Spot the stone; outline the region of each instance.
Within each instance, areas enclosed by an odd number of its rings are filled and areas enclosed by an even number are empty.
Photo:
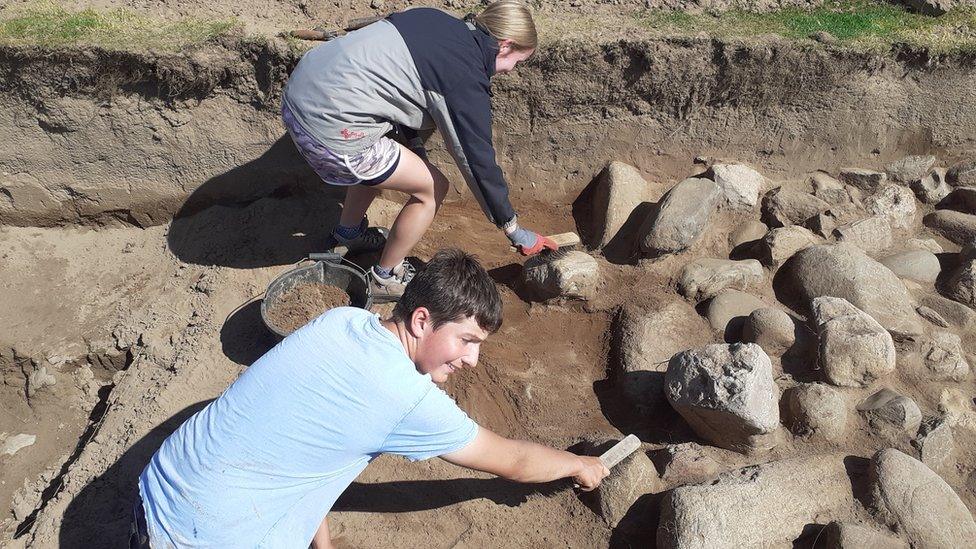
[[[930,336],[920,338],[918,344],[923,363],[928,372],[928,379],[935,381],[961,381],[967,378],[970,372],[970,366],[966,360],[962,349],[960,337],[950,332],[936,331]]]
[[[906,185],[925,176],[932,168],[936,164],[936,159],[933,155],[915,156],[907,156],[888,165],[885,171],[889,180],[900,184]]]
[[[821,522],[823,517],[842,518],[849,517],[854,503],[843,453],[789,459],[751,466],[724,474],[711,483],[679,487],[667,493],[661,503],[661,513],[656,539],[658,549],[708,549],[730,547],[792,547],[808,525]]]
[[[712,479],[718,476],[723,469],[719,463],[707,455],[700,444],[691,442],[687,443],[669,445],[655,453],[654,461],[663,472],[661,478],[668,488],[691,484],[698,484]]]
[[[813,246],[800,251],[780,270],[782,283],[806,305],[816,297],[829,296],[843,298],[878,321],[885,329],[901,334],[921,334],[922,323],[914,309],[913,300],[902,282],[887,268],[869,257],[856,247],[841,243]]]
[[[912,436],[916,434],[921,424],[922,414],[917,404],[910,398],[899,394],[888,388],[884,388],[868,397],[858,404],[856,408],[868,421],[871,427],[880,433],[894,438],[906,433]]]
[[[888,526],[897,526],[912,546],[930,549],[952,549],[969,546],[976,540],[976,522],[964,503],[947,483],[923,463],[897,450],[889,448],[879,451],[873,456],[870,471],[873,512]]]
[[[944,284],[943,292],[946,296],[971,308],[976,310],[976,260],[971,260],[956,269],[948,280]]]
[[[821,239],[804,227],[797,225],[786,227],[775,228],[769,231],[759,244],[759,252],[763,263],[774,268],[778,267],[800,250],[821,243]]]
[[[670,359],[677,353],[709,343],[712,338],[707,325],[691,305],[684,301],[673,301],[653,310],[645,311],[632,307],[624,307],[614,325],[613,346],[618,350],[614,373],[615,383],[628,404],[640,414],[652,416],[668,410],[664,390],[664,375]]]
[[[734,248],[744,244],[751,243],[759,240],[767,233],[768,229],[766,225],[761,222],[753,220],[748,220],[737,227],[730,235],[730,245]]]
[[[772,228],[803,224],[810,218],[830,209],[831,205],[825,201],[811,194],[779,187],[766,193],[762,202],[762,218],[765,223]]]
[[[938,312],[924,305],[916,306],[916,312],[922,317],[934,325],[944,328],[948,328],[950,325]]]
[[[921,461],[928,467],[941,476],[951,473],[955,463],[952,457],[954,442],[951,425],[946,417],[935,417],[928,420],[921,426],[918,437],[912,442],[918,451]]]
[[[855,168],[845,168],[840,171],[839,178],[842,182],[867,192],[872,193],[881,185],[887,181],[887,177],[885,173],[878,172],[870,170]]]
[[[943,15],[949,11],[955,4],[955,0],[905,0],[905,4],[913,11],[925,15],[934,17]]]
[[[830,210],[812,217],[804,225],[812,232],[822,238],[829,238],[838,224],[838,217]]]
[[[849,387],[864,387],[894,371],[896,364],[896,352],[891,335],[872,317],[841,298],[825,296],[812,299],[811,310],[819,342],[818,362],[828,382],[834,385]]]
[[[893,245],[893,238],[890,224],[886,218],[879,216],[872,216],[836,228],[833,233],[837,241],[856,246],[867,252],[877,252],[886,250]]]
[[[915,194],[918,200],[926,204],[936,204],[948,195],[952,187],[946,183],[946,170],[941,168],[937,168],[922,177],[911,182],[910,187]]]
[[[723,290],[729,288],[743,290],[764,280],[764,273],[761,265],[757,260],[751,259],[739,261],[709,258],[701,258],[686,264],[682,271],[678,286],[682,295],[696,302],[711,298]]]
[[[569,251],[552,254],[541,254],[528,259],[523,267],[523,278],[525,285],[542,299],[549,299],[560,297],[575,299],[590,299],[594,296],[600,280],[600,272],[599,265],[593,257],[583,251]]]
[[[824,172],[817,172],[813,173],[809,180],[815,196],[834,206],[842,206],[852,203],[852,197],[848,190],[843,183]]]
[[[941,265],[937,256],[932,252],[920,250],[913,250],[890,255],[880,259],[880,263],[890,269],[893,273],[902,278],[906,278],[920,282],[931,284],[935,282],[941,271]]]
[[[648,218],[639,232],[642,236],[640,243],[640,248],[643,255],[649,257],[679,252],[688,248],[698,240],[704,231],[722,195],[718,186],[710,180],[699,178],[689,178],[675,185],[661,201],[657,214]]]
[[[757,344],[712,344],[700,349],[688,350],[674,356],[669,363],[665,378],[666,396],[671,405],[688,423],[698,435],[718,446],[741,452],[769,449],[770,438],[762,436],[774,433],[779,424],[778,389],[772,379],[772,366],[768,357]]]
[[[824,548],[829,549],[909,549],[909,545],[904,541],[876,529],[855,524],[834,521],[827,525],[823,532]]]
[[[969,160],[960,162],[953,165],[946,173],[946,180],[949,185],[954,186],[976,186],[976,159]]]
[[[963,304],[936,294],[924,294],[919,297],[919,303],[931,309],[937,313],[948,323],[952,326],[964,330],[976,328],[976,311]]]
[[[728,289],[720,292],[710,301],[707,307],[706,317],[713,329],[725,335],[726,341],[738,341],[745,320],[754,310],[768,306],[757,297],[734,289]]]
[[[937,208],[942,209],[948,209],[970,214],[976,214],[976,187],[957,187],[950,192],[938,203]]]
[[[596,498],[596,506],[599,510],[599,514],[610,528],[614,528],[624,517],[636,501],[645,494],[663,492],[663,484],[653,463],[643,451],[638,450],[625,459],[613,469],[613,474],[604,479],[597,491]]]
[[[784,395],[787,413],[787,424],[793,433],[799,435],[810,435],[836,442],[842,440],[847,431],[848,412],[845,400],[839,392],[826,384],[818,383],[807,383],[788,389]]]
[[[32,373],[28,376],[27,391],[27,395],[32,398],[38,391],[47,386],[52,386],[56,384],[56,378],[48,372],[46,366],[42,366],[30,372]]]
[[[765,182],[765,178],[759,173],[750,167],[740,164],[714,164],[711,168],[713,173],[714,181],[723,193],[726,203],[734,209],[751,209],[757,205],[759,193]]]
[[[923,238],[909,238],[905,243],[905,248],[912,250],[925,250],[935,254],[944,253],[943,247],[933,239],[929,238],[921,239]]]
[[[796,341],[796,334],[797,326],[793,318],[785,312],[779,309],[764,307],[752,311],[744,322],[742,330],[742,340],[746,342],[755,343],[761,346],[766,353],[772,355],[780,355],[793,346]]]
[[[951,210],[939,210],[924,216],[923,221],[924,225],[956,244],[962,246],[976,239],[976,215],[968,214]]]
[[[882,185],[875,193],[864,200],[865,209],[871,214],[885,218],[893,229],[908,229],[914,226],[917,211],[915,195],[909,189],[896,185]]]
[[[12,456],[24,448],[31,446],[36,442],[36,435],[20,434],[9,436],[3,439],[0,443],[0,456],[7,455]]]
[[[598,177],[593,199],[593,224],[591,228],[593,240],[590,244],[595,248],[602,248],[618,237],[628,237],[619,233],[640,204],[648,200],[649,185],[636,168],[622,162],[614,161],[608,164]]]

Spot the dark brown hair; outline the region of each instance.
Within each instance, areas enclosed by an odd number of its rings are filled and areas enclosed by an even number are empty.
[[[427,264],[407,285],[403,295],[393,310],[392,317],[395,321],[406,322],[417,308],[423,307],[429,309],[435,330],[446,323],[473,317],[481,328],[490,333],[496,332],[502,324],[502,303],[496,284],[474,256],[457,249],[446,249],[438,252]]]

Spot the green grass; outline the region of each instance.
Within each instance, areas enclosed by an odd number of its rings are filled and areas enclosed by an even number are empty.
[[[795,39],[807,39],[815,32],[828,32],[844,45],[874,49],[884,49],[896,44],[906,44],[928,49],[934,53],[948,53],[960,51],[976,52],[976,9],[955,9],[940,17],[930,17],[909,12],[901,6],[887,3],[875,3],[864,0],[832,1],[816,9],[789,8],[765,14],[733,11],[718,15],[693,15],[680,12],[644,12],[638,16],[640,24],[660,32],[687,34],[705,33],[712,36],[741,37],[769,34]]]
[[[8,18],[0,20],[0,44],[39,46],[52,48],[66,46],[88,45],[114,49],[135,49],[172,51],[207,42],[240,26],[234,20],[210,21],[190,19],[166,22],[154,20],[124,9],[106,10],[71,10],[53,3],[43,3],[25,9]]]

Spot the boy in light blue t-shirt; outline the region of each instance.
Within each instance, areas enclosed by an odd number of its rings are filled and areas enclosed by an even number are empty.
[[[476,366],[481,342],[502,325],[502,302],[493,281],[473,257],[455,249],[441,252],[412,280],[388,321],[354,307],[334,309],[301,328],[258,360],[216,400],[192,417],[165,441],[139,478],[141,510],[137,501],[135,547],[147,541],[154,547],[331,547],[325,516],[340,495],[372,459],[383,453],[395,453],[416,461],[438,456],[452,463],[522,482],[546,482],[570,476],[585,490],[594,489],[608,472],[598,458],[578,455],[529,442],[506,439],[478,426],[436,385],[456,371]]]

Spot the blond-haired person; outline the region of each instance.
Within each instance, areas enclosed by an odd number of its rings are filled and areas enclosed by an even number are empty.
[[[383,250],[378,264],[369,272],[375,301],[396,301],[414,273],[405,259],[427,230],[450,185],[443,173],[427,160],[422,139],[437,127],[483,212],[525,256],[556,246],[551,240],[519,226],[517,215],[509,200],[508,185],[496,161],[492,138],[490,77],[510,71],[533,54],[539,40],[530,10],[515,0],[501,0],[462,20],[434,8],[419,8],[401,12],[309,51],[294,70],[284,93],[283,120],[299,150],[326,184],[348,186],[338,226],[334,229],[329,246],[344,244],[351,250]],[[405,192],[409,198],[386,236],[369,226],[364,214],[380,190]],[[391,131],[401,138],[391,140]]]

